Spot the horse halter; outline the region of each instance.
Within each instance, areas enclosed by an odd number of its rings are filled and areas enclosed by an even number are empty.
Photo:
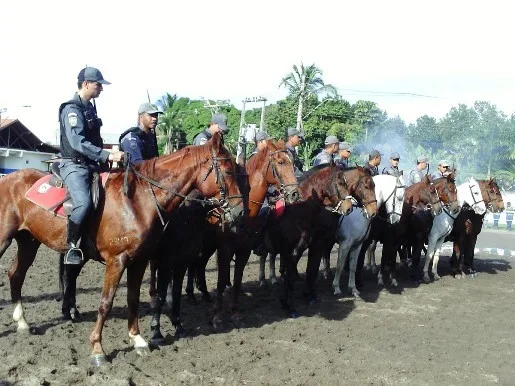
[[[433,206],[439,203],[442,204],[437,190],[433,182],[430,182],[428,189],[428,193],[430,201],[425,206],[423,210],[430,210],[434,207]],[[431,201],[433,194],[432,190],[431,192],[431,187],[434,187],[435,191],[434,195],[436,199]],[[414,211],[417,211],[419,208],[417,206],[413,206]]]
[[[334,208],[331,209],[327,208],[333,213],[339,213],[340,208],[346,200],[350,200],[352,203],[354,199],[351,195],[348,195],[342,198],[342,197],[338,188],[337,183],[335,180],[338,173],[334,173],[334,174],[331,179],[333,183],[329,185],[332,186],[335,190],[338,201]],[[341,174],[346,185],[347,185],[347,181],[344,174],[342,172]]]
[[[385,206],[389,199],[393,196],[395,200],[397,197],[397,190],[400,189],[406,188],[406,186],[402,184],[401,185],[400,178],[396,176],[396,185],[394,189],[390,195],[384,200]],[[401,211],[397,213],[396,208],[395,201],[394,202],[393,207],[393,211],[391,212],[386,211],[388,212],[386,214],[387,218],[391,215],[396,214],[400,216],[402,216],[402,204],[401,207]]]
[[[298,183],[285,184],[282,179],[279,173],[278,172],[276,163],[273,159],[273,155],[284,152],[287,156],[287,150],[285,149],[281,149],[269,153],[269,159],[265,172],[265,176],[268,172],[268,170],[271,166],[272,171],[272,175],[279,183],[279,191],[281,198],[285,196],[288,192],[284,191],[287,187],[292,186],[298,187]]]
[[[377,203],[377,199],[370,200],[368,201],[363,201],[363,197],[356,197],[352,196],[352,200],[356,207],[364,208],[363,209],[363,215],[367,218],[368,214],[366,207],[368,205],[375,202]],[[362,180],[367,176],[360,176],[357,182],[356,183],[356,187],[362,184]],[[356,189],[354,189],[355,193]]]
[[[471,185],[470,180],[468,185],[471,195],[471,196],[474,202],[471,206],[470,209],[473,210],[475,210],[472,208],[478,204],[483,203],[485,204],[485,207],[487,207],[487,205],[483,198],[479,184],[477,185],[479,189],[479,192],[481,196],[481,199],[477,201],[476,200],[475,195],[472,189],[477,184],[472,184]]]
[[[504,202],[500,193],[498,194],[492,186],[491,188],[489,183],[485,188],[486,193],[488,198],[485,202],[486,208],[492,212],[497,212],[494,208],[493,203],[496,202]],[[494,198],[491,197],[490,193],[494,193]]]
[[[227,195],[227,184],[223,173],[220,167],[219,161],[226,161],[232,159],[229,157],[217,157],[212,153],[212,163],[201,182],[202,183],[206,181],[210,173],[214,171],[215,175],[215,181],[219,188],[221,199],[211,198],[206,200],[216,206],[208,212],[208,217],[211,216],[219,218],[223,230],[225,220],[230,212],[234,207],[229,205],[229,200],[235,198],[241,198],[243,201],[243,195]]]

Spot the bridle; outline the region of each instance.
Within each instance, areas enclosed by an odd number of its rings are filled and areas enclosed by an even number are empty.
[[[164,186],[158,182],[146,176],[134,168],[130,162],[130,157],[129,153],[125,153],[124,195],[128,195],[128,172],[129,170],[137,176],[147,182],[162,225],[165,230],[170,220],[165,222],[163,214],[164,210],[159,203],[152,186],[170,193],[187,201],[198,202],[204,206],[207,205],[216,206],[208,212],[208,217],[213,216],[220,219],[222,227],[230,211],[236,207],[229,205],[229,200],[235,198],[243,198],[242,194],[236,195],[227,195],[227,185],[223,173],[220,168],[219,161],[231,160],[231,157],[218,157],[212,152],[212,162],[201,183],[206,181],[210,173],[214,171],[215,175],[215,180],[219,188],[221,199],[214,198],[202,199],[191,198],[172,189],[170,187]]]
[[[353,206],[362,208],[363,210],[363,215],[367,218],[368,214],[366,207],[370,204],[376,202],[377,204],[377,199],[366,201],[363,200],[363,197],[358,196],[356,197],[352,196]],[[360,175],[357,181],[354,189],[353,189],[355,194],[357,190],[357,187],[362,185],[363,184],[362,180],[368,176],[364,175]],[[362,193],[361,196],[363,195]]]
[[[402,216],[402,204],[401,207],[401,211],[400,213],[396,211],[395,199],[397,198],[397,191],[398,189],[402,189],[406,187],[404,184],[402,184],[399,177],[396,177],[396,185],[394,189],[390,195],[386,198],[384,202],[386,208],[386,204],[393,195],[394,199],[393,210],[394,211],[390,212],[387,211],[386,216],[388,219],[388,216],[395,214]]]
[[[325,208],[333,213],[339,213],[340,208],[346,200],[350,200],[352,203],[354,199],[351,195],[344,196],[343,198],[338,187],[336,180],[338,173],[341,173],[341,177],[342,176],[346,186],[348,186],[347,181],[343,172],[339,171],[332,175],[331,180],[330,187],[334,187],[335,191],[338,200],[337,204],[334,207],[328,206]]]
[[[486,202],[484,201],[487,208],[489,210],[492,212],[495,212],[493,204],[495,202],[503,202],[502,196],[499,194],[501,193],[497,194],[497,193],[493,187],[491,188],[489,183],[486,183],[487,186],[485,188],[486,193],[488,197]],[[493,200],[490,194],[490,188],[494,196]]]
[[[440,203],[441,205],[443,204],[440,199],[438,192],[433,182],[430,182],[429,186],[428,187],[428,193],[430,201],[426,204],[423,208],[424,211],[431,210],[436,204]],[[415,205],[412,207],[415,213],[417,211],[421,208]],[[435,191],[434,192],[435,199],[431,201],[433,197],[433,193],[431,187],[433,187]]]

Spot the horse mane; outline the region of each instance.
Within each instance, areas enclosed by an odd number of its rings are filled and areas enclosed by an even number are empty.
[[[298,182],[299,183],[300,183],[308,179],[314,174],[320,170],[330,167],[333,164],[321,164],[313,167],[307,171],[303,173],[300,177],[297,178]]]
[[[247,161],[246,166],[247,173],[250,175],[257,170],[258,166],[263,165],[267,156],[268,156],[268,150],[270,150],[274,151],[273,149],[269,149],[268,146],[273,142],[268,142],[267,148],[260,150]]]

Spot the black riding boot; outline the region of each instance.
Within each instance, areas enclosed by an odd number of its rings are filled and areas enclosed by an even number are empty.
[[[82,251],[78,247],[78,242],[81,236],[80,231],[80,225],[76,224],[72,220],[68,219],[67,238],[67,244],[69,248],[65,254],[64,259],[64,264],[81,265],[83,257]]]

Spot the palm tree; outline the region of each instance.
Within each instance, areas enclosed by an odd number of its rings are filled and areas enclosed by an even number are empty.
[[[329,94],[334,97],[337,93],[336,88],[329,84],[325,84],[322,78],[322,72],[315,64],[305,67],[301,61],[300,68],[296,65],[293,65],[293,71],[283,78],[279,86],[279,87],[284,86],[294,98],[298,98],[297,123],[297,129],[302,131],[302,113],[305,100],[311,95]]]
[[[178,111],[174,110],[174,105],[177,100],[177,94],[172,95],[166,92],[166,95],[162,96],[160,100],[157,101],[157,104],[161,109],[164,113],[159,119],[158,132],[157,138],[165,140],[164,154],[169,154],[174,150],[171,141],[173,135],[176,128],[176,120]]]

